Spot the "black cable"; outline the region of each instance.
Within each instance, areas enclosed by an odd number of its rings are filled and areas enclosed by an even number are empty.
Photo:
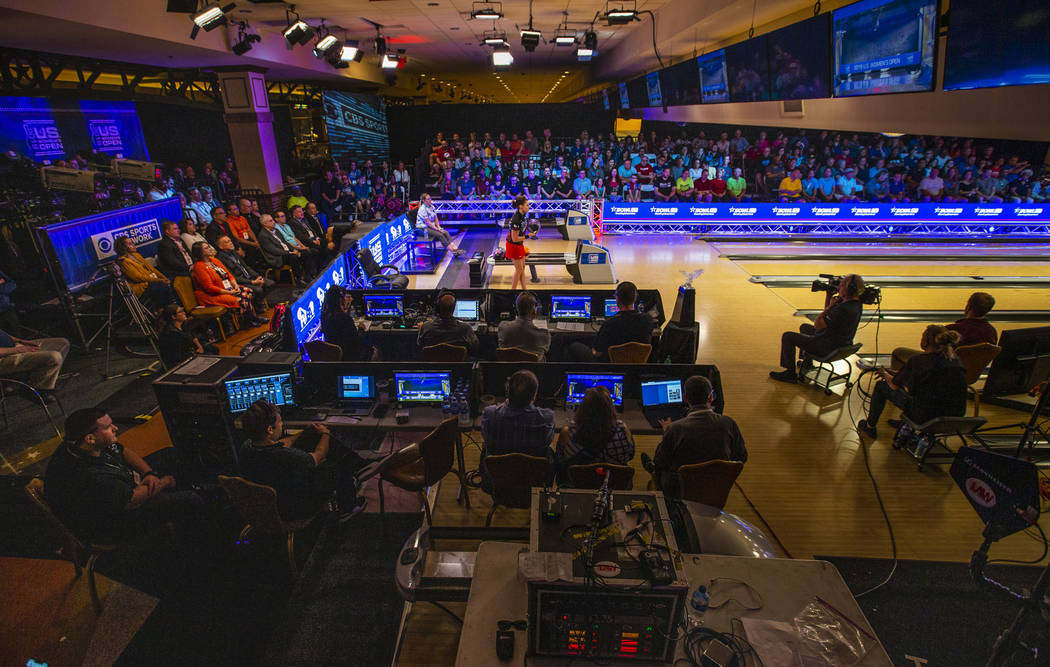
[[[793,558],[790,552],[777,535],[770,524],[765,520],[763,516],[741,487],[738,482],[734,482],[734,485],[744,498],[752,510],[769,531],[775,541],[788,559]]]
[[[448,608],[436,601],[429,601],[429,603],[443,611],[457,621],[461,625],[463,624],[464,620]]]
[[[662,70],[665,67],[657,48],[657,44],[655,22],[655,14],[649,10],[637,12],[640,14],[644,13],[649,15],[651,19],[652,37],[652,41],[654,53],[656,56]]]
[[[1045,559],[1050,549],[1050,542],[1047,537],[1042,528],[1038,523],[1032,525],[1039,533],[1042,539],[1043,545],[1043,551],[1040,557],[1034,560],[1000,559],[995,559],[987,561],[988,564],[1002,564],[1004,563],[1030,565],[1039,563]]]

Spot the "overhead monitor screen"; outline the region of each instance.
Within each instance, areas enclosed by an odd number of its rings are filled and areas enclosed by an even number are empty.
[[[949,90],[1050,83],[1050,4],[1045,0],[1012,0],[1007,7],[999,3],[970,0],[951,0],[943,88]]]
[[[332,158],[344,166],[354,159],[360,164],[369,159],[378,162],[389,159],[389,141],[385,103],[382,97],[371,94],[325,91],[323,95],[324,115]]]
[[[825,13],[775,31],[767,35],[769,79],[772,99],[778,100],[825,98],[830,96],[830,14]]]
[[[693,59],[690,59],[664,69],[659,72],[662,97],[666,106],[674,106],[691,105],[700,103],[700,89],[699,72]]]
[[[723,48],[714,52],[698,57],[697,62],[699,72],[702,104],[729,102],[729,93],[725,51]]]
[[[937,0],[863,0],[833,12],[833,92],[836,97],[890,93],[929,91],[933,89]]]
[[[726,48],[726,60],[731,102],[749,102],[770,100],[770,93],[768,83],[767,44],[766,36],[764,35],[731,46]]]

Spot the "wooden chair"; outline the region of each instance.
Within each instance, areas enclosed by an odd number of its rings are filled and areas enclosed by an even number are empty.
[[[973,344],[975,345],[962,346],[955,349],[956,354],[966,370],[966,381],[969,391],[973,393],[974,401],[974,417],[979,416],[980,404],[980,394],[974,386],[983,371],[998,355],[1003,349],[999,346],[986,343]]]
[[[340,346],[319,340],[314,340],[304,343],[304,348],[308,356],[310,361],[342,361],[342,349]]]
[[[486,518],[485,526],[489,527],[496,509],[501,506],[513,508],[526,509],[531,508],[531,488],[547,486],[549,471],[549,463],[546,458],[517,453],[498,455],[485,456],[484,463],[491,486],[493,506]]]
[[[508,348],[497,348],[496,353],[496,357],[497,361],[512,362],[537,362],[541,359],[538,354],[524,350],[518,347],[510,347]]]
[[[208,320],[213,319],[217,322],[222,339],[226,340],[221,318],[229,312],[225,306],[200,306],[196,299],[191,278],[187,276],[176,276],[173,280],[173,288],[176,294],[190,318],[196,320]]]
[[[277,495],[273,487],[258,484],[240,477],[219,475],[218,480],[220,484],[234,502],[246,523],[239,536],[238,541],[242,541],[252,532],[271,535],[284,535],[286,539],[288,562],[293,578],[299,576],[294,553],[294,540],[296,531],[306,528],[316,518],[317,514],[309,518],[286,522],[280,517],[277,506]]]
[[[378,487],[381,513],[385,513],[383,481],[405,490],[418,493],[423,503],[424,510],[429,526],[433,526],[431,509],[427,496],[427,489],[438,482],[454,469],[455,446],[458,434],[458,419],[454,417],[445,420],[419,442],[407,446],[368,466],[357,475],[361,482],[375,476],[379,477]],[[461,483],[465,482],[464,471],[458,471]]]
[[[608,356],[611,363],[634,364],[646,364],[652,352],[652,344],[636,342],[629,342],[619,345],[608,347]]]
[[[684,465],[678,468],[679,488],[682,499],[696,502],[714,507],[721,510],[725,504],[732,486],[744,467],[743,461],[712,460],[703,463]]]
[[[606,471],[610,471],[610,488],[616,490],[631,490],[633,486],[634,469],[630,466],[602,462],[584,465],[573,465],[568,467],[568,473],[572,488],[587,489],[601,489]]]
[[[24,488],[26,493],[35,505],[39,507],[49,521],[63,537],[67,543],[71,561],[74,566],[76,577],[80,576],[83,564],[87,568],[90,595],[96,615],[102,615],[102,606],[98,595],[95,577],[95,567],[97,559],[101,554],[115,550],[119,545],[115,543],[95,543],[85,542],[80,539],[55,515],[44,495],[44,481],[38,478],[33,478]]]
[[[447,343],[439,343],[434,345],[423,347],[423,360],[430,362],[440,362],[453,363],[466,361],[467,355],[467,348],[460,345],[455,345]]]
[[[270,277],[272,272],[276,272],[276,278],[273,279],[277,282],[280,282],[280,277],[283,272],[287,271],[292,285],[296,284],[297,278],[290,264],[284,264],[279,267],[268,266],[264,272],[264,277]]]

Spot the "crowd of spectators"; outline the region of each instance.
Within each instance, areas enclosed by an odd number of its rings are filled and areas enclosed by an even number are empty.
[[[601,198],[610,201],[697,202],[780,201],[843,202],[1040,202],[1050,200],[1050,184],[1040,180],[1030,163],[980,140],[911,135],[894,137],[825,131],[788,130],[775,132],[738,130],[708,135],[702,130],[661,137],[654,131],[634,137],[596,136],[585,131],[573,139],[554,139],[549,128],[537,137],[532,130],[519,133],[438,134],[426,149],[430,169],[424,188],[436,197],[447,199],[512,199],[520,194],[533,199]]]

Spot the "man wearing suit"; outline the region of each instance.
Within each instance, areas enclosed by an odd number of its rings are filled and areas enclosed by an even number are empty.
[[[323,236],[316,233],[305,216],[304,208],[300,206],[293,206],[290,212],[291,216],[289,223],[297,240],[310,250],[317,254],[319,268],[326,264],[327,259],[327,246]]]
[[[166,220],[162,224],[162,238],[158,244],[156,265],[159,270],[171,280],[178,276],[189,276],[191,267],[193,262],[189,252],[182,240],[178,225],[175,221]]]
[[[211,221],[207,226],[204,234],[206,239],[213,247],[217,247],[217,242],[219,237],[224,235],[230,237],[233,242],[238,254],[243,258],[245,254],[238,242],[236,236],[230,228],[227,218],[227,214],[224,208],[220,207],[214,207],[211,211]]]
[[[263,300],[266,291],[275,285],[275,281],[262,276],[240,258],[235,251],[232,240],[225,235],[218,238],[218,246],[216,256],[231,273],[240,285],[249,287],[253,292],[253,302],[257,314],[264,312]]]
[[[278,268],[285,264],[289,264],[297,279],[297,286],[301,287],[305,286],[301,255],[299,251],[287,245],[281,236],[276,233],[274,220],[272,216],[264,213],[260,218],[261,230],[257,237],[265,260],[268,266]]]

